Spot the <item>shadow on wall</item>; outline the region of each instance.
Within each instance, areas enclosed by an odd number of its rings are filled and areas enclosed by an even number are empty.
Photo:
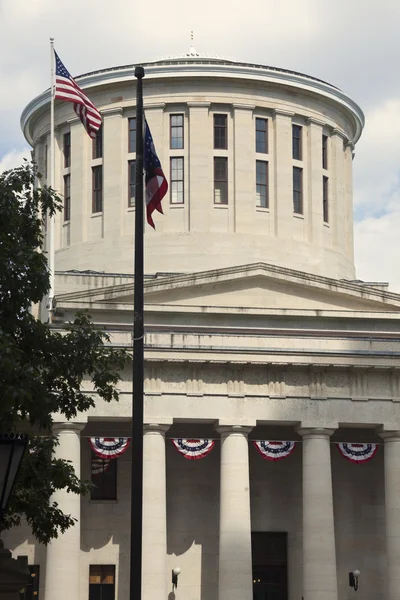
[[[218,600],[218,566],[220,457],[219,444],[217,444],[209,455],[199,460],[189,460],[180,455],[169,440],[167,440],[167,546],[169,571],[178,566],[183,570],[179,578],[179,586],[186,587],[184,596],[198,597],[202,600]],[[175,595],[172,591],[167,600],[174,600]],[[190,582],[185,579],[185,573],[190,574]]]

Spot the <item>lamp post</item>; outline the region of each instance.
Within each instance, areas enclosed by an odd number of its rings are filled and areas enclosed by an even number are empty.
[[[4,513],[7,508],[15,483],[17,476],[28,442],[28,436],[20,434],[0,434],[0,521],[2,520]]]

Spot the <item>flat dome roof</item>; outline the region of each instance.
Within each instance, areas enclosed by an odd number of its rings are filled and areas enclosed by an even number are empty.
[[[244,81],[250,80],[289,87],[317,95],[341,106],[347,113],[352,123],[354,134],[351,142],[355,144],[361,135],[365,120],[362,110],[353,100],[338,88],[320,79],[291,70],[240,61],[230,58],[200,55],[192,47],[189,53],[168,57],[163,57],[152,60],[92,71],[75,77],[82,89],[88,89],[105,85],[135,81],[134,72],[137,65],[144,66],[147,79],[188,78],[210,78],[214,77],[236,79]],[[37,111],[42,111],[50,102],[50,89],[48,89],[28,103],[21,116],[21,128],[28,142],[33,146],[32,118]]]

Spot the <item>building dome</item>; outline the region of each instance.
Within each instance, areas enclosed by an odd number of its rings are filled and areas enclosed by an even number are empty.
[[[264,262],[321,275],[351,279],[355,277],[353,255],[352,163],[354,147],[361,134],[364,118],[361,110],[348,96],[330,84],[301,73],[224,58],[199,55],[193,47],[186,54],[144,62],[144,106],[158,154],[169,182],[169,191],[163,202],[164,215],[156,219],[156,232],[148,231],[145,242],[145,268],[147,273],[196,271]],[[74,113],[72,104],[57,101],[55,107],[56,139],[56,187],[65,198],[66,210],[56,218],[56,270],[86,270],[127,273],[133,270],[134,201],[132,181],[135,157],[135,90],[134,64],[84,74],[76,79],[103,115],[102,138],[94,146]],[[22,115],[21,124],[26,138],[33,147],[40,170],[47,176],[47,155],[50,144],[50,94],[49,89],[29,103]]]

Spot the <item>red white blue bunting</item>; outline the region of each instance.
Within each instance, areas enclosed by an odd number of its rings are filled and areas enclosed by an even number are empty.
[[[283,459],[287,457],[293,452],[295,448],[296,442],[290,441],[268,441],[262,440],[260,441],[254,441],[254,445],[263,458],[267,460],[276,461]]]
[[[93,456],[92,458],[91,467],[91,472],[92,476],[100,475],[101,474],[105,472],[109,469],[111,461],[111,459],[104,459],[97,456]]]
[[[196,460],[201,459],[208,455],[213,448],[215,444],[214,440],[206,439],[187,439],[177,438],[172,440],[172,442],[178,451],[180,453],[186,458],[190,460]]]
[[[107,458],[112,459],[122,455],[128,448],[130,444],[130,438],[124,438],[120,437],[116,438],[109,438],[91,437],[89,439],[89,443],[93,451],[99,456],[103,458]]]
[[[337,446],[340,452],[348,461],[356,463],[361,463],[366,462],[372,459],[375,455],[378,449],[378,445],[375,443],[337,443]]]

